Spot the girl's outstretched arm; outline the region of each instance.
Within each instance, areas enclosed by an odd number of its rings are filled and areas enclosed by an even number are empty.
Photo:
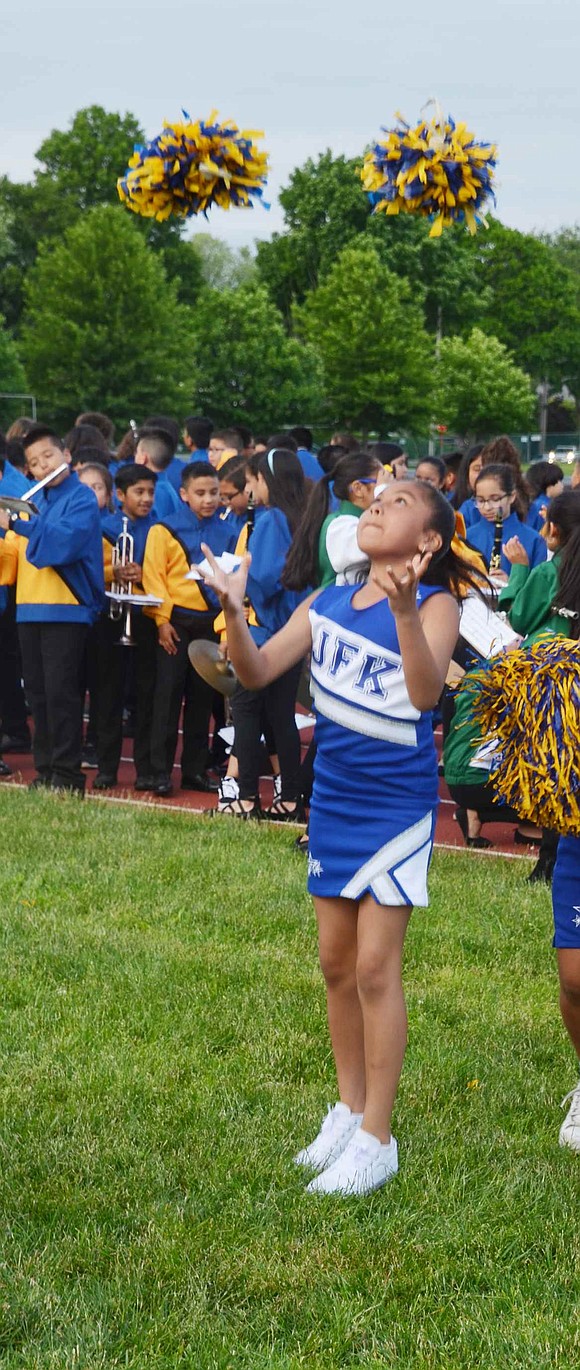
[[[262,689],[287,671],[305,656],[311,645],[311,630],[308,610],[316,595],[310,596],[300,604],[284,627],[260,648],[255,644],[248,627],[244,611],[244,599],[251,556],[246,554],[237,572],[227,575],[221,571],[210,548],[202,543],[202,550],[212,570],[213,575],[204,575],[204,580],[217,594],[225,614],[228,654],[240,682],[245,688],[253,690]]]
[[[371,578],[387,593],[389,604],[395,618],[404,674],[410,701],[416,709],[423,712],[434,709],[443,689],[449,665],[459,632],[459,610],[456,602],[450,595],[441,593],[430,597],[421,608],[417,608],[416,595],[420,578],[432,558],[427,554],[408,563],[404,576],[397,576],[391,568],[387,568],[380,578],[374,573]]]

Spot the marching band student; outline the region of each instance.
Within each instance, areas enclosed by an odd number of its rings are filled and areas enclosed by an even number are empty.
[[[75,470],[81,483],[91,489],[95,495],[102,521],[114,513],[115,507],[113,497],[113,478],[108,468],[95,461],[82,462]]]
[[[187,461],[202,460],[209,460],[208,449],[213,429],[213,424],[211,420],[200,416],[198,417],[191,415],[185,419],[182,435],[183,442],[188,454]]]
[[[289,588],[300,590],[317,585],[353,583],[362,569],[367,567],[367,560],[357,541],[358,523],[363,512],[373,503],[375,487],[381,478],[383,469],[377,458],[368,452],[354,452],[343,458],[312,488],[305,511],[294,535],[284,568],[283,583]],[[337,504],[335,510],[329,513],[331,483]]]
[[[242,455],[243,441],[240,433],[237,429],[220,430],[212,432],[208,448],[208,460],[214,469],[219,470],[225,463],[234,457]]]
[[[32,784],[84,793],[85,778],[81,771],[82,705],[79,676],[87,636],[103,605],[104,583],[100,516],[94,494],[83,486],[70,468],[70,458],[56,434],[48,427],[38,424],[24,438],[28,470],[37,482],[66,462],[68,469],[36,496],[40,512],[29,519],[13,518],[0,508],[0,527],[8,532],[0,544],[0,581],[5,584],[16,583],[17,620],[26,690],[35,726],[33,752],[38,775]]]
[[[83,769],[98,769],[97,742],[97,712],[98,708],[99,648],[98,638],[99,620],[91,626],[87,640],[81,672],[81,692],[84,700],[87,690],[89,698],[89,713],[84,738],[81,762]],[[71,464],[81,482],[93,491],[97,500],[101,521],[113,514],[115,507],[113,496],[113,480],[111,471],[100,462],[95,461],[83,462],[84,448],[77,452],[81,464],[75,467],[74,460]]]
[[[171,775],[176,749],[181,706],[185,694],[181,788],[211,792],[218,790],[217,782],[208,773],[208,733],[212,696],[212,690],[191,667],[188,657],[189,642],[201,638],[215,640],[213,624],[219,606],[214,594],[199,581],[186,579],[188,571],[202,559],[201,544],[206,542],[215,554],[234,550],[236,537],[221,517],[219,509],[219,486],[217,474],[208,462],[192,462],[183,469],[180,508],[153,526],[148,534],[143,565],[143,585],[146,592],[158,596],[162,601],[161,607],[151,612],[158,629],[157,670],[151,740],[151,768],[154,793],[167,797],[173,790]]]
[[[449,549],[456,521],[446,498],[422,481],[399,481],[391,483],[359,520],[359,543],[370,563],[369,579],[363,586],[329,586],[302,603],[285,626],[259,647],[246,623],[243,604],[253,564],[248,558],[237,573],[226,577],[214,563],[212,584],[224,607],[231,661],[246,691],[260,692],[297,666],[311,648],[318,740],[310,835],[309,884],[318,916],[321,963],[327,986],[329,1024],[338,1077],[339,1101],[331,1108],[315,1140],[295,1157],[297,1163],[321,1172],[308,1184],[309,1193],[369,1194],[398,1171],[397,1145],[391,1133],[391,1113],[405,1051],[406,1017],[401,974],[403,943],[413,904],[427,905],[426,883],[437,803],[437,761],[433,739],[432,711],[440,697],[458,631],[459,616],[455,596],[461,584],[474,584],[470,573]]]
[[[163,429],[145,428],[140,431],[134,457],[134,462],[145,467],[156,475],[155,499],[153,511],[158,519],[180,512],[180,490],[174,486],[174,461],[175,447],[171,435]],[[179,480],[181,480],[186,466],[180,463]]]
[[[0,587],[0,756],[5,752],[29,752],[31,745],[22,680],[22,669],[16,622],[14,587]],[[26,477],[10,463],[7,453],[8,446],[3,434],[0,434],[0,495],[22,498],[30,487]],[[0,761],[0,776],[11,775],[10,767]]]
[[[527,522],[530,526],[539,531],[543,528],[547,507],[550,502],[564,491],[564,474],[562,468],[553,462],[540,460],[532,463],[525,476],[526,485],[531,501]]]
[[[124,689],[128,669],[135,664],[135,722],[133,757],[136,772],[135,791],[152,790],[153,784],[150,749],[157,648],[157,635],[154,622],[136,606],[131,607],[131,636],[135,647],[125,650],[119,646],[125,614],[113,619],[109,608],[102,613],[96,626],[98,671],[97,752],[99,769],[93,785],[97,791],[115,787],[122,749]],[[137,463],[123,466],[116,475],[116,492],[121,510],[107,516],[102,525],[105,559],[105,583],[109,589],[113,582],[130,585],[137,594],[142,584],[142,566],[148,533],[156,521],[152,511],[155,493],[155,474]],[[133,556],[124,567],[113,564],[116,543],[123,530],[124,517],[128,520],[127,530],[133,541]]]
[[[475,501],[475,483],[483,465],[481,455],[485,444],[475,444],[465,454],[458,470],[455,491],[455,507],[463,518],[466,529],[479,521],[481,517]]]
[[[224,507],[223,519],[228,522],[228,527],[235,530],[238,537],[246,523],[249,495],[246,477],[246,459],[242,457],[233,457],[219,467],[219,483],[220,499]]]
[[[310,429],[304,426],[295,426],[289,430],[289,435],[297,443],[297,454],[302,466],[305,477],[315,482],[321,478],[324,472],[317,458],[312,450],[313,440],[313,435]]]
[[[246,583],[250,609],[249,630],[259,646],[271,638],[290,617],[303,595],[284,587],[282,576],[285,560],[305,503],[305,480],[301,464],[295,452],[272,448],[267,454],[251,458],[248,464],[248,483],[262,511],[255,524],[251,542],[252,566]],[[271,727],[280,767],[281,790],[266,815],[280,821],[295,821],[302,817],[299,793],[300,740],[295,720],[295,704],[302,663],[296,662],[262,691],[248,690],[239,684],[232,698],[236,756],[239,770],[239,797],[229,807],[227,812],[242,819],[262,817],[259,795],[260,744],[264,711]]]
[[[506,583],[511,569],[511,563],[505,551],[505,545],[512,537],[517,537],[524,546],[531,568],[546,560],[547,552],[545,541],[538,533],[520,521],[515,511],[516,491],[514,473],[508,465],[500,464],[496,465],[490,464],[483,467],[476,479],[475,486],[475,503],[481,516],[479,522],[468,527],[468,540],[470,545],[482,554],[488,568],[492,555],[497,529],[502,521],[500,571],[493,573]]]

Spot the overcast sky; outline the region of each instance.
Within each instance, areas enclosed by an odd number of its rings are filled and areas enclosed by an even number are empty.
[[[35,151],[52,128],[66,129],[78,109],[93,103],[121,113],[132,111],[151,138],[159,132],[164,118],[177,118],[183,106],[194,118],[207,116],[213,107],[243,127],[264,129],[272,167],[269,183],[270,211],[211,211],[209,218],[193,221],[192,231],[209,231],[236,246],[270,234],[283,225],[275,195],[293,168],[326,148],[356,156],[400,110],[411,121],[418,119],[422,105],[434,95],[457,120],[465,120],[480,140],[498,142],[497,213],[505,223],[523,230],[552,229],[580,220],[579,132],[580,128],[580,0],[417,0],[409,5],[396,0],[209,0],[178,5],[149,2],[51,5],[24,1],[0,19],[2,50],[0,172],[22,181],[33,176]]]

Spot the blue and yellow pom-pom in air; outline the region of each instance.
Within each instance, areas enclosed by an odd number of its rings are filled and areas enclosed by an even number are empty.
[[[365,155],[361,178],[375,211],[393,215],[403,213],[419,215],[432,220],[431,237],[440,237],[444,226],[463,221],[473,235],[479,223],[487,226],[482,210],[486,200],[494,199],[493,182],[497,148],[493,145],[477,142],[464,123],[457,124],[436,105],[433,119],[421,121],[414,129],[398,115],[398,127],[391,130],[385,129],[386,139],[375,143]]]
[[[462,688],[473,689],[473,715],[479,725],[481,740],[497,740],[497,750],[492,764],[491,779],[495,790],[521,817],[562,834],[580,836],[580,642],[554,635],[544,635],[528,647],[500,656],[485,671],[471,673]]]
[[[193,121],[183,110],[183,122],[165,122],[162,133],[146,145],[136,145],[126,172],[116,183],[120,200],[136,214],[163,222],[172,215],[184,218],[208,211],[214,204],[225,210],[231,207],[251,207],[254,200],[262,198],[268,170],[268,156],[254,142],[264,134],[251,130],[240,131],[233,122],[218,123],[216,110],[212,112],[208,120]]]

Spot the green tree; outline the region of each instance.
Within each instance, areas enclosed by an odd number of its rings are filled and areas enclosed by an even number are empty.
[[[38,396],[43,416],[61,425],[70,423],[80,409],[103,409],[122,425],[150,409],[186,410],[192,375],[192,332],[189,312],[177,302],[175,287],[168,282],[160,259],[148,248],[132,221],[115,207],[100,206],[84,214],[55,246],[44,244],[26,282],[26,309],[22,334],[22,350],[30,382]]]
[[[287,230],[284,234],[274,234],[271,240],[257,244],[257,263],[260,276],[280,311],[289,319],[293,302],[303,300],[308,291],[315,289],[321,279],[328,271],[342,249],[363,231],[370,215],[370,205],[357,172],[358,162],[341,156],[334,158],[328,149],[315,160],[309,158],[304,166],[293,170],[288,185],[279,193]]]
[[[565,381],[576,393],[580,387],[580,312],[576,279],[551,245],[534,236],[518,232],[494,221],[489,233],[480,242],[483,281],[491,289],[492,297],[483,327],[510,348],[516,360],[537,381],[545,380],[558,390]]]
[[[422,310],[409,283],[392,272],[381,262],[378,250],[368,238],[361,239],[344,249],[324,280],[293,313],[298,335],[315,344],[323,361],[327,397],[333,423],[352,424],[356,429],[388,431],[427,425],[431,410],[431,378],[433,367],[433,345],[424,329]]]
[[[19,326],[23,306],[25,277],[36,259],[40,241],[60,239],[69,227],[92,208],[102,204],[115,205],[122,216],[130,217],[149,246],[161,254],[168,276],[175,281],[180,300],[193,304],[203,281],[199,262],[182,240],[184,229],[183,221],[173,220],[162,224],[133,215],[120,205],[116,188],[117,178],[124,172],[135,143],[143,140],[144,133],[133,114],[118,115],[95,105],[77,112],[68,130],[53,130],[37,151],[38,170],[30,183],[14,183],[5,177],[0,179],[0,208],[9,238],[9,246],[0,283],[0,305],[11,329]]]
[[[436,417],[456,433],[473,439],[504,431],[526,430],[532,420],[536,402],[529,376],[516,365],[505,346],[497,339],[475,327],[467,339],[456,337],[442,339],[436,373],[435,404]]]
[[[6,397],[11,394],[22,394],[27,393],[27,379],[19,355],[17,347],[4,326],[4,319],[0,314],[0,428],[5,429],[19,413],[23,413],[23,406],[21,401],[11,401]]]
[[[249,248],[232,249],[226,242],[208,233],[197,233],[190,241],[188,246],[198,261],[203,284],[217,290],[233,289],[256,278],[256,269],[255,260]]]
[[[195,376],[193,408],[210,413],[220,425],[242,420],[256,430],[269,430],[297,422],[316,422],[320,414],[323,397],[321,370],[315,349],[287,336],[279,315],[263,287],[250,282],[233,291],[207,289],[200,298],[194,315],[195,337]]]

